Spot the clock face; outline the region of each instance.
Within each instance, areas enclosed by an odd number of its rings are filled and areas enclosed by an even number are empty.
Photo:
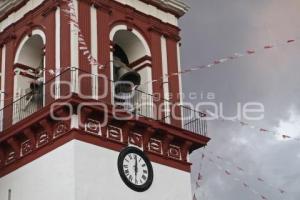
[[[136,148],[132,147],[128,147],[121,152],[118,159],[118,169],[121,177],[125,184],[132,189],[139,192],[142,192],[146,190],[151,186],[153,179],[153,171],[152,166],[149,160],[144,153],[140,150]]]

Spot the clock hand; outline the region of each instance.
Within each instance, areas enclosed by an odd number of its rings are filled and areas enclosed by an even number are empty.
[[[135,180],[136,178],[138,169],[137,164],[137,156],[135,154]]]

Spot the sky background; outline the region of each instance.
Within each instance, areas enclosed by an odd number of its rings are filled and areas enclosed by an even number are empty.
[[[243,187],[241,182],[235,181],[233,177],[237,177],[248,184],[256,191],[272,200],[300,200],[300,141],[286,140],[245,127],[241,126],[237,123],[217,121],[211,121],[209,125],[209,135],[212,139],[204,152],[212,151],[224,157],[228,162],[218,161],[219,165],[232,172],[235,176],[228,176],[207,160],[200,162],[202,150],[198,150],[192,153],[192,182],[195,194],[198,200],[246,200],[261,199],[256,195]],[[272,50],[262,51],[255,55],[242,58],[207,69],[203,69],[183,76],[183,88],[185,93],[194,92],[205,94],[212,91],[216,96],[215,102],[224,104],[224,113],[229,116],[236,114],[238,102],[245,103],[251,101],[261,102],[265,107],[265,116],[263,120],[249,122],[257,126],[273,130],[296,137],[300,137],[300,45],[300,41],[294,44],[284,45]],[[208,64],[217,59],[253,48],[257,48],[295,38],[300,38],[300,0],[185,0],[192,9],[179,21],[182,29],[182,45],[181,52],[183,69],[204,64]],[[201,187],[195,191],[195,183],[199,170],[204,177],[200,182]],[[282,195],[271,185],[285,189],[287,193]],[[233,167],[232,163],[245,169],[244,173],[239,172]],[[266,183],[261,183],[256,180],[257,176],[263,178]],[[192,103],[207,101],[208,100],[199,98]]]

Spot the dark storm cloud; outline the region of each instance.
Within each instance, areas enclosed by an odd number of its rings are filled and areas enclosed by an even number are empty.
[[[186,2],[191,6],[191,10],[181,21],[180,25],[182,29],[182,63],[183,69],[194,66],[210,63],[215,60],[251,48],[263,47],[264,45],[276,43],[297,37],[300,38],[300,0],[190,0]],[[263,103],[265,107],[265,118],[259,121],[251,122],[255,125],[285,132],[294,136],[300,136],[299,124],[300,118],[300,62],[299,58],[300,48],[300,42],[289,45],[281,46],[272,50],[259,52],[258,54],[216,66],[210,69],[205,69],[183,76],[183,88],[185,93],[194,92],[200,93],[213,92],[217,95],[215,102],[223,102],[225,106],[225,113],[232,116],[236,111],[237,102],[245,103],[251,101],[255,101]],[[237,123],[214,121],[209,123],[209,135],[212,139],[207,148],[222,155],[231,161],[240,165],[247,170],[245,174],[236,175],[250,184],[256,190],[272,199],[300,199],[300,142],[279,140],[276,136],[262,134],[255,130],[239,126]],[[197,192],[199,199],[220,200],[244,199],[242,200],[258,199],[258,197],[244,188],[230,177],[221,172],[213,165],[206,161],[203,165],[202,171],[204,176],[201,187]],[[193,185],[197,174],[201,158],[201,150],[192,153],[193,171]],[[274,188],[268,186],[271,184],[286,189],[288,193],[282,197]],[[263,177],[268,184],[261,184],[257,183],[256,177]],[[231,170],[232,167],[220,162],[225,167]],[[206,100],[198,99],[192,103]]]

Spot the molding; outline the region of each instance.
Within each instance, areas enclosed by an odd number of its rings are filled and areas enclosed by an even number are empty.
[[[188,172],[191,170],[190,164],[187,160],[188,153],[194,148],[196,149],[205,146],[209,140],[207,137],[195,134],[158,121],[143,118],[126,121],[119,121],[113,118],[112,108],[106,111],[103,108],[95,106],[87,106],[81,110],[85,117],[80,118],[83,123],[88,122],[88,126],[72,128],[72,123],[70,120],[62,121],[56,121],[50,118],[50,105],[49,105],[28,117],[15,124],[0,134],[0,177],[1,177],[15,170],[62,145],[74,139],[82,141],[102,147],[117,151],[121,151],[124,147],[129,146],[133,143],[143,149],[145,153],[149,155],[150,160],[164,165]],[[55,102],[71,103],[75,107],[82,103],[91,103],[87,105],[94,105],[98,101],[81,99],[74,94],[70,99],[62,101],[56,100]],[[66,116],[69,111],[63,106],[57,106],[53,112],[58,116]],[[103,112],[108,115],[108,124],[102,127],[97,125],[102,120]],[[131,139],[132,134],[138,135],[138,138],[128,140],[129,135]],[[117,115],[124,116],[128,116],[127,112],[121,113]]]

